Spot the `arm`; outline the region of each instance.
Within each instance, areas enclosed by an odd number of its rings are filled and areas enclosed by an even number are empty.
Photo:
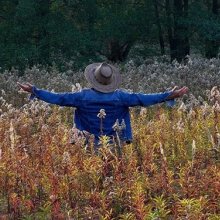
[[[178,98],[182,96],[184,94],[188,92],[188,88],[186,87],[184,87],[178,90],[177,91],[176,86],[174,89],[168,92],[151,94],[135,93],[133,93],[121,92],[122,102],[123,100],[124,105],[129,107],[136,106],[148,106],[167,101],[170,101],[176,98]]]
[[[188,87],[185,86],[179,89],[178,90],[176,85],[171,91],[170,97],[169,95],[166,100],[166,101],[173,100],[173,99],[182,97],[184,94],[188,93],[189,90]]]
[[[39,89],[32,85],[28,83],[26,84],[22,84],[18,83],[19,86],[25,91],[29,93],[31,93],[31,98],[33,98],[35,97],[39,99],[52,104],[56,104],[62,106],[68,106],[77,107],[79,102],[79,97],[80,99],[81,92],[69,93],[55,93],[44,90]]]

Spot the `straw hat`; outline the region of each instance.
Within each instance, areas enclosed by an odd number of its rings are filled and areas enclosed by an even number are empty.
[[[87,80],[95,90],[105,93],[107,93],[115,91],[119,86],[121,82],[121,76],[118,69],[115,67],[109,64],[105,63],[94,63],[87,66],[84,73]]]

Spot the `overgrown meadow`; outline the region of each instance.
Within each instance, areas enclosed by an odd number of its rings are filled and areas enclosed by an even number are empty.
[[[119,66],[124,78],[122,87],[135,91],[150,93],[166,91],[176,85],[180,86],[187,85],[190,90],[189,94],[178,100],[175,107],[167,107],[164,103],[148,108],[132,108],[131,113],[134,141],[128,145],[123,144],[121,156],[118,152],[118,144],[108,144],[108,137],[100,137],[102,147],[98,153],[94,152],[92,144],[90,150],[86,149],[80,140],[74,144],[70,143],[71,136],[72,120],[75,109],[55,106],[37,100],[29,101],[28,95],[19,91],[16,82],[30,82],[38,87],[58,92],[69,91],[75,91],[88,86],[83,75],[83,71],[73,72],[71,68],[61,74],[55,67],[47,70],[37,66],[26,70],[24,76],[15,70],[0,73],[0,219],[24,219],[28,220],[61,219],[140,220],[180,220],[184,219],[195,220],[215,220],[220,219],[220,95],[219,87],[220,83],[220,63],[218,59],[209,60],[189,57],[188,64],[169,63],[165,57],[142,61],[140,66],[133,61]]]

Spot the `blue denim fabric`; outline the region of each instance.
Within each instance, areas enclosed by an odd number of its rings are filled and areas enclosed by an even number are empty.
[[[132,141],[132,135],[130,119],[129,107],[140,106],[145,106],[145,107],[166,101],[166,99],[172,92],[167,92],[154,94],[132,93],[127,92],[123,90],[117,90],[113,92],[109,93],[105,93],[99,92],[93,89],[85,89],[79,92],[67,93],[54,93],[44,90],[33,87],[33,93],[31,98],[37,97],[39,99],[52,104],[56,104],[62,106],[76,107],[75,115],[74,120],[76,127],[80,130],[85,130],[95,135],[95,140],[97,144],[100,134],[101,136],[100,125],[100,118],[97,117],[97,115],[101,109],[105,109],[106,116],[103,120],[103,131],[102,135],[112,136],[116,135],[112,127],[118,118],[120,124],[124,118],[126,127],[120,137],[125,141]],[[169,100],[167,105],[171,106],[175,103],[173,100]]]

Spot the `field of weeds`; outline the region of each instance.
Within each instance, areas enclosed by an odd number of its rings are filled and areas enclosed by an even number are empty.
[[[175,85],[185,85],[189,87],[190,94],[177,102],[176,106],[172,108],[160,105],[148,108],[131,108],[132,124],[134,140],[131,144],[123,146],[121,156],[117,150],[117,144],[108,145],[106,136],[101,138],[102,147],[98,154],[91,150],[87,150],[79,143],[70,145],[73,109],[53,106],[37,100],[29,101],[26,94],[20,94],[16,85],[17,81],[23,82],[27,81],[41,88],[58,91],[74,91],[86,86],[82,72],[74,73],[70,70],[64,73],[59,73],[55,70],[48,71],[35,67],[31,69],[27,69],[25,75],[20,76],[16,70],[0,74],[1,97],[0,103],[0,219],[24,219],[29,220],[58,219],[136,220],[152,220],[163,219],[180,220],[184,219],[195,220],[216,220],[220,218],[220,94],[217,85],[220,85],[220,64],[219,60],[190,59],[188,65],[170,64],[155,60],[147,61],[139,67],[135,66],[132,62],[120,67],[124,78],[124,87],[135,91],[150,92],[157,92],[165,90]]]

